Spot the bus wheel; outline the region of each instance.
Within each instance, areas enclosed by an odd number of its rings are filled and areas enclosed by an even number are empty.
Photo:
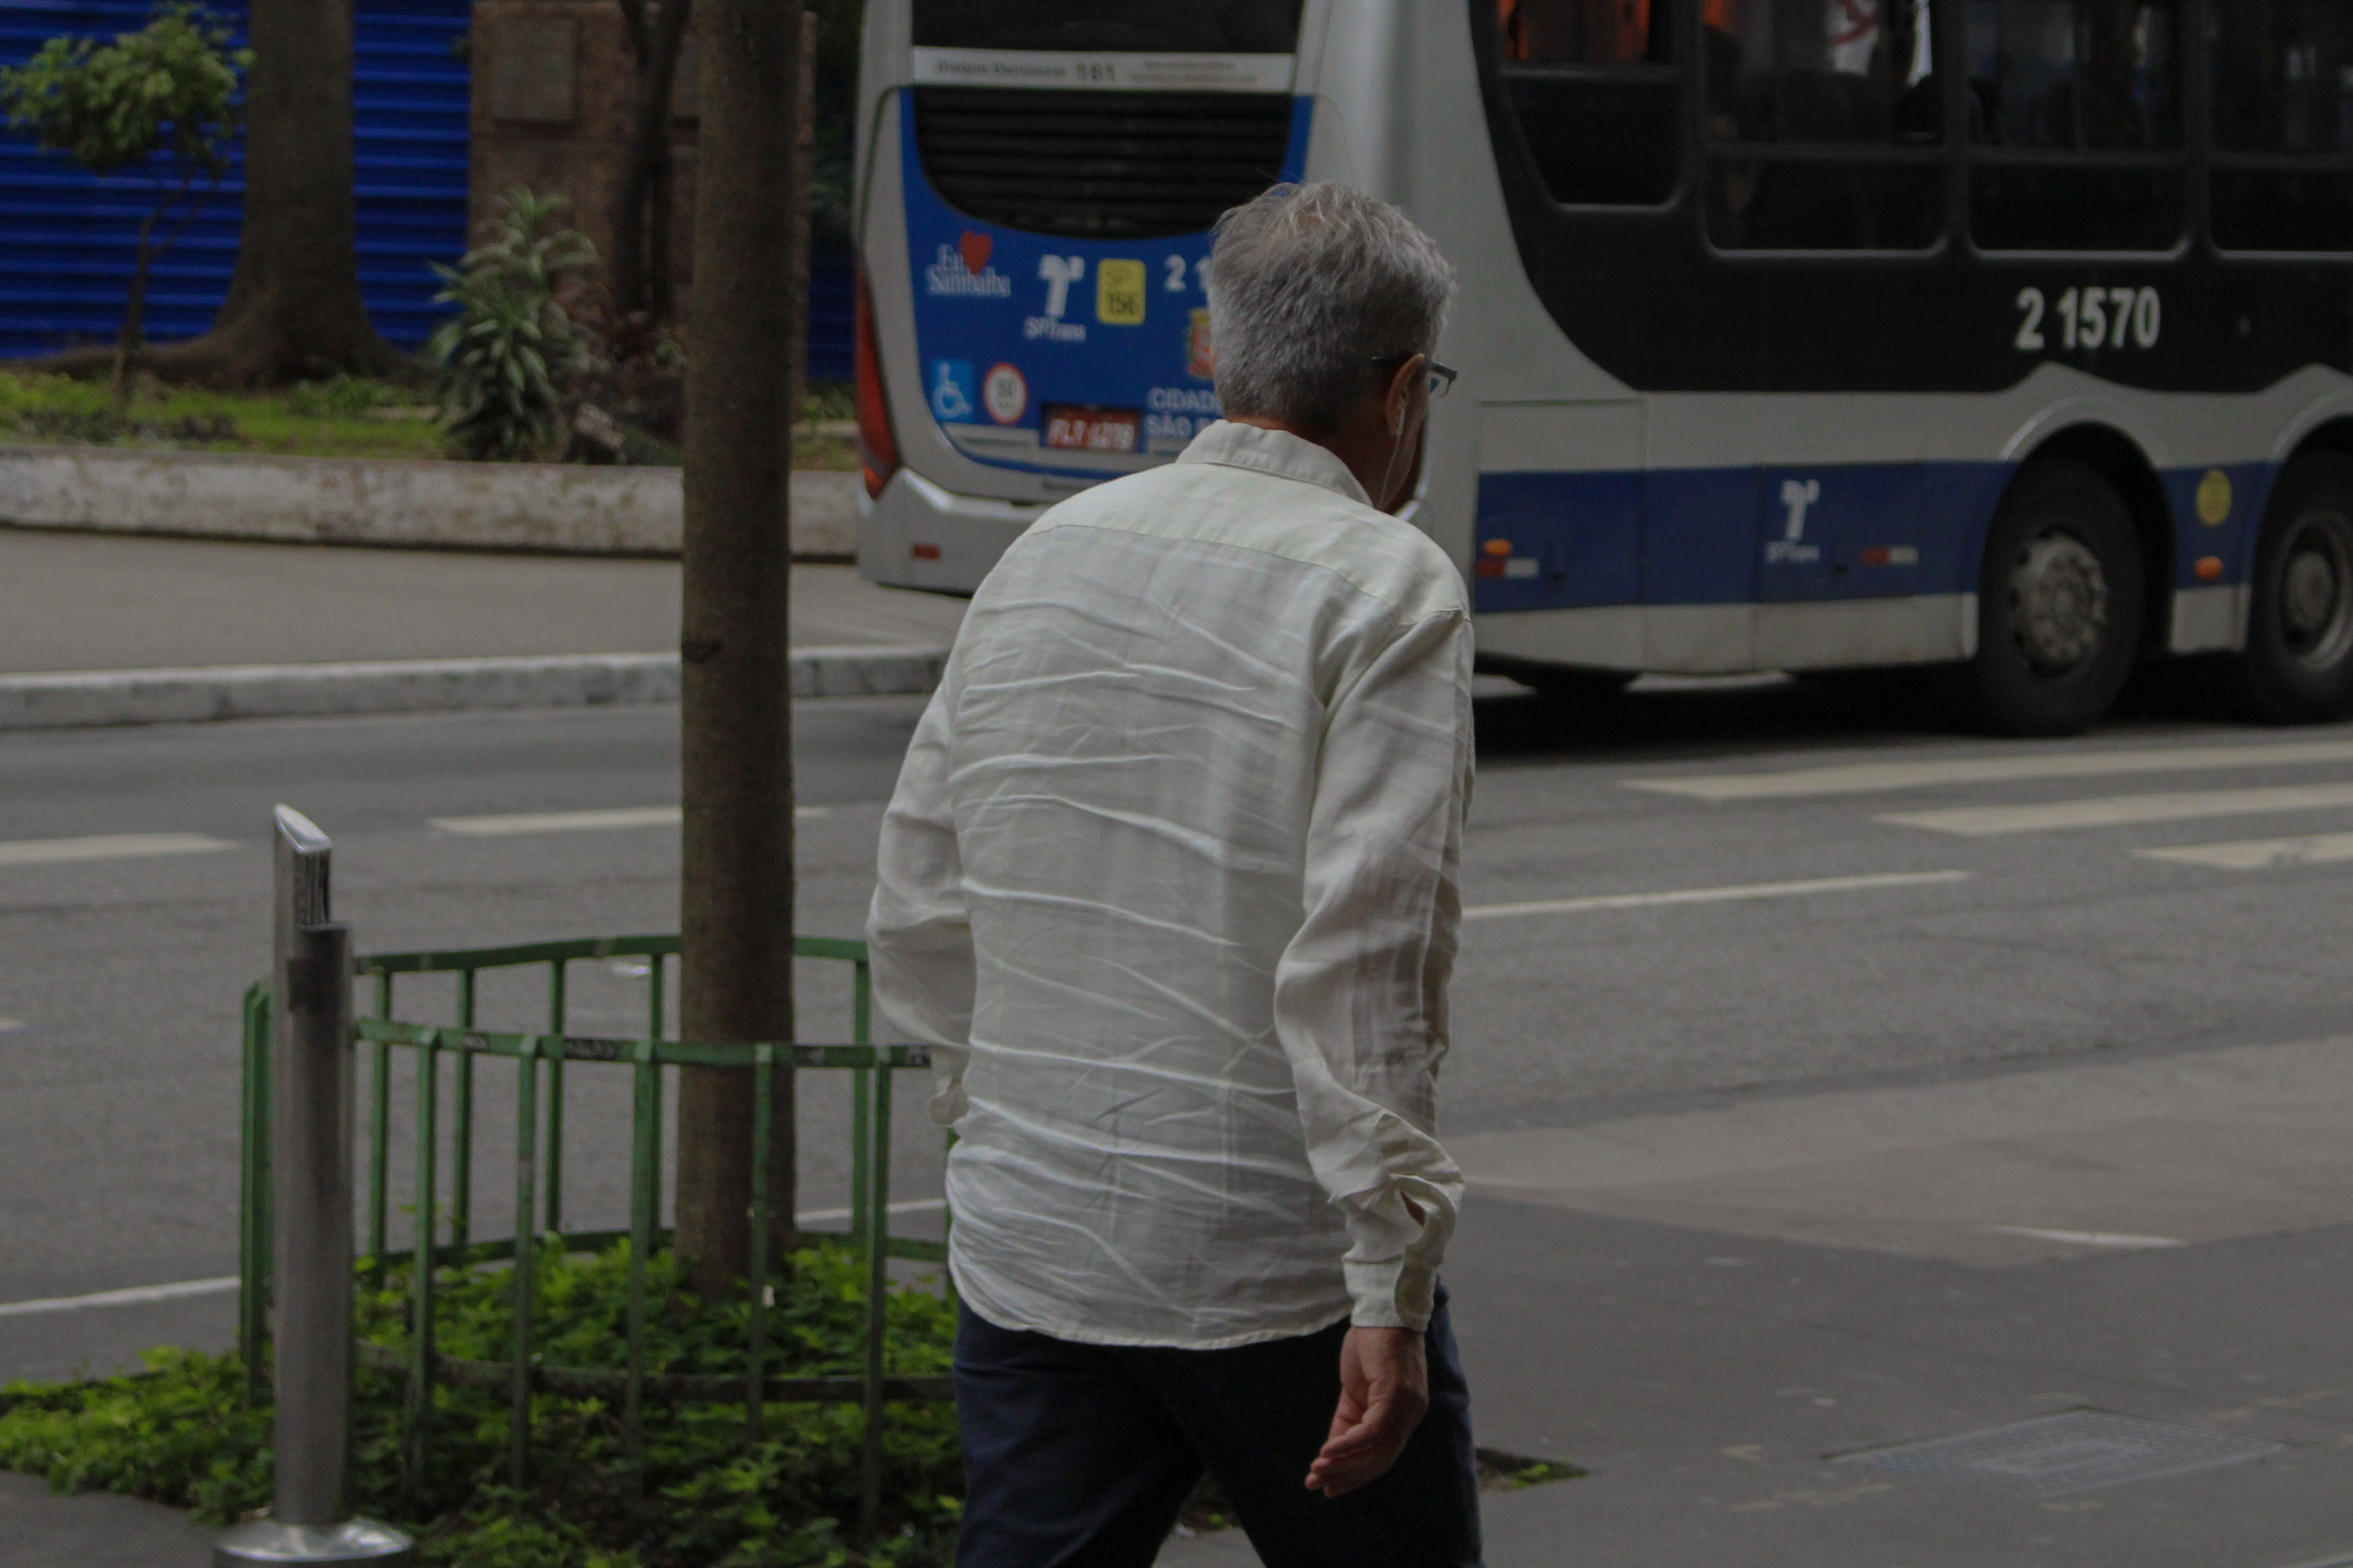
[[[2053,458],[2032,465],[2017,479],[1992,522],[1980,579],[1978,651],[1967,682],[1976,708],[1993,728],[2016,735],[2053,736],[2080,732],[2107,714],[2131,674],[2142,632],[2143,566],[2129,510],[2113,486],[2095,468],[2070,459]]]
[[[2235,668],[2242,705],[2273,722],[2314,722],[2344,717],[2353,707],[2353,458],[2333,453],[2313,453],[2295,459],[2283,474],[2258,544],[2247,645]]]

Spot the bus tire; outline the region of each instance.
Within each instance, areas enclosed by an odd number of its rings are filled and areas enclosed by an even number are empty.
[[[2274,494],[2257,547],[2246,647],[2232,666],[2238,704],[2260,719],[2277,723],[2310,723],[2337,719],[2353,710],[2353,458],[2328,451],[2300,456],[2286,468]]]
[[[2016,479],[1991,522],[1979,583],[1978,653],[1967,671],[1964,687],[1979,717],[1997,731],[2021,737],[2078,734],[2108,713],[2131,675],[2141,641],[2144,570],[2132,518],[2117,489],[2095,468],[2070,458],[2050,458],[2032,464]]]

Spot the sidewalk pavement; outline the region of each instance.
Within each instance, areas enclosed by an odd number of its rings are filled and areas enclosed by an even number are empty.
[[[1474,1198],[1449,1269],[1481,1441],[1506,1450],[1575,1459],[1589,1477],[1484,1499],[1489,1564],[1512,1568],[2297,1568],[2353,1564],[2353,1418],[2346,1330],[2353,1278],[2353,1229],[1998,1269],[1782,1243]],[[2054,1497],[2005,1489],[2070,1467],[2133,1458],[2112,1435],[2081,1437],[1970,1479],[1890,1471],[1834,1456],[1989,1428],[2082,1407],[2284,1443],[2271,1457]],[[1236,1568],[1257,1561],[1238,1534],[1171,1542],[1163,1568]]]
[[[681,567],[667,562],[208,542],[0,530],[0,730],[288,715],[556,706],[676,700]],[[928,691],[963,615],[963,600],[873,586],[847,566],[803,565],[791,574],[791,625],[798,696]]]
[[[1487,1498],[1488,1561],[1497,1568],[2264,1568],[2353,1566],[2353,1039],[2337,1038],[2061,1065],[1909,1084],[1725,1096],[1696,1109],[1449,1139],[1472,1188],[1446,1268],[1482,1445],[1586,1468],[1588,1478]],[[1246,1542],[1222,1534],[1173,1543],[1160,1560],[1170,1568],[1251,1563]],[[1882,1455],[1883,1449],[1969,1437],[1940,1454]]]
[[[0,1563],[6,1568],[205,1568],[209,1562],[212,1531],[195,1525],[179,1511],[107,1493],[59,1498],[37,1478],[0,1472]]]

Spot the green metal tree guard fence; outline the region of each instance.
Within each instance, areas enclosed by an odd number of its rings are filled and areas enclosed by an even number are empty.
[[[415,1217],[430,1267],[411,1267],[412,1332],[406,1352],[361,1343],[357,1363],[406,1376],[406,1458],[411,1475],[423,1474],[435,1382],[510,1391],[512,1481],[524,1485],[530,1463],[532,1392],[618,1400],[630,1460],[642,1463],[647,1404],[743,1403],[748,1443],[759,1441],[765,1403],[858,1402],[865,1414],[860,1479],[861,1528],[871,1533],[879,1519],[883,1404],[952,1399],[949,1377],[891,1375],[884,1361],[888,1258],[944,1262],[944,1243],[888,1234],[892,1075],[930,1066],[924,1047],[870,1044],[871,977],[863,942],[799,937],[796,955],[852,966],[852,1045],[685,1042],[663,1037],[665,963],[681,951],[677,936],[633,936],[459,951],[372,954],[353,959],[353,975],[374,980],[374,1016],[353,1020],[352,1044],[365,1052],[371,1087],[364,1191],[365,1244],[356,1266],[376,1278],[420,1251],[386,1248],[393,1051],[417,1053]],[[648,1260],[670,1234],[660,1226],[662,1067],[744,1068],[754,1075],[755,1110],[749,1322],[744,1375],[649,1373],[645,1363]],[[765,1313],[771,1300],[768,1172],[773,1074],[780,1068],[848,1070],[852,1081],[851,1214],[845,1232],[802,1231],[824,1244],[856,1247],[868,1262],[862,1367],[855,1376],[766,1376]],[[238,1341],[253,1400],[269,1396],[265,1376],[272,1278],[271,994],[259,982],[245,994]],[[594,1251],[628,1239],[626,1364],[622,1370],[546,1366],[533,1360],[534,1248],[554,1239],[570,1251]],[[563,1142],[566,1068],[571,1063],[628,1070],[632,1077],[629,1226],[625,1230],[565,1230],[563,1221]],[[482,1057],[513,1061],[516,1090],[513,1238],[473,1241],[474,1067]],[[433,1321],[437,1269],[510,1260],[516,1282],[512,1358],[501,1363],[437,1354]],[[588,1037],[566,1034],[568,964],[628,957],[649,961],[649,1035],[639,1038]],[[474,1026],[479,974],[532,965],[546,968],[547,1032],[487,1032]],[[394,1017],[395,978],[437,973],[457,976],[457,1018],[451,1026],[406,1022]],[[442,1131],[440,1058],[452,1059],[448,1204],[438,1205]]]

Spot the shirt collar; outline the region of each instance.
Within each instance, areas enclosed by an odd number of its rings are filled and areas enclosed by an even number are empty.
[[[1212,463],[1254,470],[1321,486],[1362,505],[1372,504],[1362,486],[1339,458],[1326,448],[1287,432],[1220,420],[1204,428],[1175,460],[1181,462]]]

